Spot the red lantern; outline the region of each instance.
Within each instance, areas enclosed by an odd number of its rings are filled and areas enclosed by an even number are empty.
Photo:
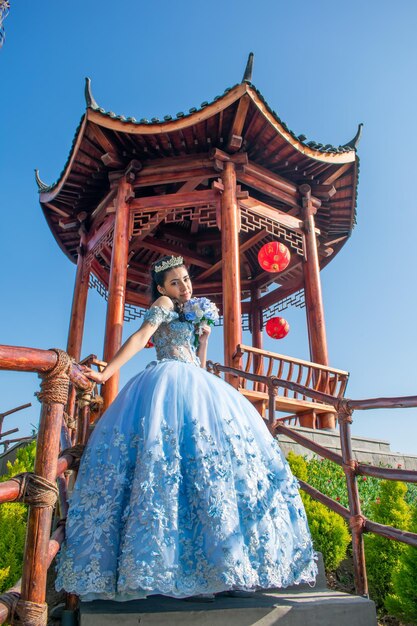
[[[275,241],[263,245],[258,254],[258,261],[263,270],[270,272],[281,272],[288,266],[291,257],[289,249],[282,243]]]
[[[284,318],[280,317],[273,317],[267,321],[266,326],[266,331],[268,335],[272,338],[277,339],[281,339],[285,337],[288,333],[290,328],[289,324]]]

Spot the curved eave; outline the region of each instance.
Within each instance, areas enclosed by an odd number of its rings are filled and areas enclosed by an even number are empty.
[[[354,148],[345,146],[325,148],[313,148],[295,136],[268,105],[258,90],[249,83],[242,83],[226,91],[224,95],[216,98],[212,103],[203,103],[202,108],[197,110],[191,108],[190,114],[179,114],[179,119],[144,123],[110,113],[96,107],[88,107],[78,127],[66,165],[58,180],[45,190],[40,189],[40,199],[42,203],[52,201],[62,188],[71,170],[72,164],[76,156],[84,135],[87,123],[92,123],[112,131],[134,135],[159,135],[183,130],[205,121],[232,105],[246,94],[275,131],[280,136],[299,153],[316,161],[333,165],[341,165],[355,161],[356,152]]]
[[[280,136],[302,154],[324,163],[343,164],[355,161],[355,149],[351,149],[338,153],[335,148],[331,151],[324,152],[320,150],[311,148],[294,136],[277,117],[257,91],[251,85],[244,83],[233,88],[226,94],[202,109],[175,120],[144,124],[139,122],[131,122],[127,119],[122,119],[118,116],[94,109],[87,109],[87,115],[89,120],[107,129],[119,132],[125,132],[130,134],[155,135],[173,132],[185,129],[206,120],[225,109],[247,93],[258,109]]]
[[[81,120],[75,135],[70,153],[66,164],[60,176],[59,180],[54,183],[48,190],[40,191],[39,195],[41,204],[51,202],[57,195],[65,183],[65,182],[71,171],[72,164],[76,158],[79,147],[82,142],[87,122],[87,117],[88,109],[81,119]]]
[[[56,226],[51,219],[48,209],[41,205],[42,210],[45,218],[50,229],[53,235],[55,240],[60,248],[67,257],[71,262],[76,263],[76,258],[70,253],[68,249],[64,243],[61,239],[56,229]]]

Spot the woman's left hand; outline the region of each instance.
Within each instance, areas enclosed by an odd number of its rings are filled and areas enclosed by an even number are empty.
[[[211,332],[211,328],[210,325],[203,323],[199,328],[199,342],[200,344],[206,342]]]

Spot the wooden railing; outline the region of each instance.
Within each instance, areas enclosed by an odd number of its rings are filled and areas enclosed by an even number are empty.
[[[340,398],[344,396],[349,377],[348,372],[323,365],[279,354],[240,344],[233,357],[236,361],[241,360],[243,373],[261,376],[272,377],[296,384],[303,388],[326,393],[334,398]],[[305,393],[288,387],[276,387],[275,392],[276,397],[275,406],[277,411],[286,412],[291,415],[279,418],[281,421],[294,425],[299,424],[306,426],[316,427],[316,415],[326,412],[334,412],[333,405],[319,401]],[[256,407],[263,417],[268,403],[268,395],[267,388],[264,383],[257,380],[252,380],[244,375],[240,375],[238,388]]]
[[[68,469],[76,469],[82,447],[87,438],[90,413],[92,383],[83,375],[81,367],[75,363],[62,351],[0,346],[0,369],[37,372],[42,379],[41,390],[38,397],[42,404],[38,435],[34,476],[16,477],[0,484],[0,502],[24,501],[29,504],[27,539],[25,547],[22,579],[8,592],[0,596],[0,625],[11,618],[12,613],[24,625],[46,623],[47,607],[45,603],[46,576],[49,565],[58,551],[64,537],[64,526],[67,509],[67,483],[63,475]],[[272,433],[281,432],[313,451],[342,466],[346,476],[349,504],[349,510],[300,480],[301,487],[313,497],[322,502],[349,521],[352,535],[356,590],[359,595],[367,594],[366,570],[363,543],[363,533],[370,531],[417,547],[417,535],[371,521],[362,515],[356,480],[359,474],[381,478],[417,482],[417,472],[376,467],[358,463],[352,456],[350,432],[353,411],[375,408],[417,407],[417,396],[401,398],[385,398],[355,401],[331,395],[276,376],[266,376],[210,362],[206,367],[220,377],[222,371],[263,386],[268,396],[268,426]],[[299,399],[307,398],[311,402],[331,406],[337,414],[340,427],[341,455],[330,451],[283,424],[275,418],[276,404],[276,393],[279,388],[298,394]],[[74,433],[69,432],[63,421],[64,409],[68,402],[70,383],[77,389],[78,418]],[[58,484],[58,507],[61,519],[54,533],[50,536],[53,506],[56,498],[56,480]],[[60,437],[63,442],[76,442],[76,446],[62,452],[59,458]],[[71,595],[66,605],[71,608]]]
[[[208,361],[207,369],[219,376],[223,373],[234,375],[265,386],[268,394],[268,427],[272,434],[280,433],[284,434],[313,452],[336,463],[343,468],[347,486],[349,509],[345,507],[301,480],[299,482],[302,489],[348,521],[352,536],[353,558],[356,594],[361,595],[368,595],[368,591],[363,536],[364,532],[370,532],[417,547],[417,534],[375,522],[362,515],[357,483],[357,475],[370,476],[382,479],[403,481],[417,483],[417,471],[398,469],[382,468],[358,462],[353,456],[351,441],[351,427],[353,411],[358,410],[417,407],[417,396],[381,398],[358,400],[343,398],[336,398],[328,394],[305,387],[297,383],[271,376],[263,376]],[[283,388],[324,404],[331,405],[337,413],[341,445],[341,454],[329,450],[275,419],[275,393],[277,388]]]
[[[65,518],[67,506],[65,471],[76,466],[80,453],[80,447],[68,450],[58,459],[60,440],[71,442],[73,438],[63,422],[64,410],[68,400],[70,384],[77,389],[84,422],[78,419],[77,443],[82,444],[86,434],[86,425],[89,421],[88,410],[88,400],[91,396],[92,383],[83,375],[82,369],[62,350],[42,350],[11,346],[0,346],[0,370],[26,371],[37,372],[42,380],[41,387],[38,397],[41,403],[41,410],[34,472],[18,476],[0,484],[0,503],[17,501],[29,503],[27,534],[23,563],[22,578],[13,588],[0,596],[0,624],[10,620],[11,616],[24,625],[35,624],[46,624],[47,608],[45,601],[47,569],[59,549],[64,537],[64,519],[58,525],[51,538],[52,513],[58,490],[61,517]],[[59,489],[55,488],[57,478]]]

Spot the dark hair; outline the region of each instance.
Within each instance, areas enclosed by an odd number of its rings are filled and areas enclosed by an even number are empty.
[[[159,266],[163,263],[167,261],[171,260],[173,255],[164,256],[151,264],[151,281],[150,286],[151,302],[155,301],[161,294],[156,287],[164,285],[165,279],[167,272],[174,268],[170,267],[155,273],[155,267]],[[184,262],[181,264],[174,267],[184,267],[188,269]]]

